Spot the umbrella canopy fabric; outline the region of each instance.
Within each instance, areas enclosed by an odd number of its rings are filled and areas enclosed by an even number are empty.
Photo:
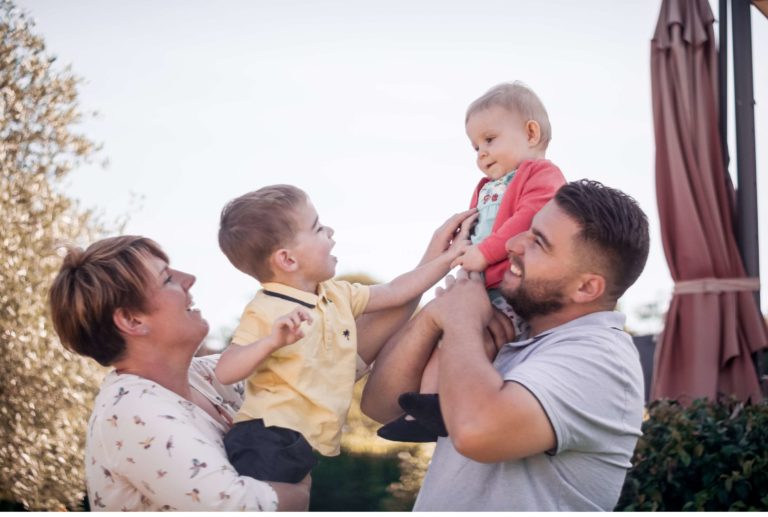
[[[656,151],[656,188],[663,246],[672,277],[676,284],[655,358],[653,398],[672,398],[687,402],[700,397],[715,399],[721,394],[759,401],[761,391],[751,354],[768,346],[768,332],[755,302],[753,291],[759,289],[759,279],[747,278],[736,244],[733,227],[733,188],[725,169],[718,128],[717,54],[713,28],[714,18],[707,0],[662,0],[659,19],[651,45],[651,72]]]

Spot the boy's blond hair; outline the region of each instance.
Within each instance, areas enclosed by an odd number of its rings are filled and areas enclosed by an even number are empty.
[[[520,81],[515,81],[511,83],[502,83],[493,87],[469,105],[466,114],[465,125],[471,115],[494,106],[498,106],[520,115],[524,121],[533,120],[539,124],[541,135],[539,144],[545,151],[551,139],[551,127],[547,112],[541,100],[530,88]]]
[[[221,250],[236,268],[262,282],[271,280],[273,276],[269,262],[271,254],[279,248],[290,244],[298,231],[298,225],[295,215],[297,207],[308,200],[306,193],[294,186],[281,184],[269,186],[250,192],[232,200],[226,204],[221,213],[218,239]]]

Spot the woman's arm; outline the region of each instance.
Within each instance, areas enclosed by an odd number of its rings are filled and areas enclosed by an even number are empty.
[[[87,468],[89,487],[97,494],[102,506],[96,505],[99,509],[117,511],[124,505],[129,509],[207,511],[263,510],[272,511],[278,507],[278,493],[267,483],[239,475],[228,461],[221,439],[221,431],[213,425],[207,413],[194,404],[153,383],[142,381],[121,384],[99,399],[103,404],[97,407],[88,447]],[[295,494],[286,495],[298,503],[304,488],[298,487]]]
[[[311,477],[309,473],[303,480],[296,484],[277,482],[269,482],[269,484],[274,490],[278,498],[278,502],[277,511],[308,511],[311,482]]]

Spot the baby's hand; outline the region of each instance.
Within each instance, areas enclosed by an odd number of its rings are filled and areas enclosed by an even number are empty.
[[[473,245],[468,248],[466,252],[451,263],[451,269],[459,265],[467,271],[478,272],[482,272],[487,268],[488,264],[484,256],[477,246],[478,245]]]
[[[305,321],[312,324],[312,318],[309,312],[305,309],[301,307],[297,308],[285,315],[276,319],[272,327],[272,337],[274,340],[274,346],[275,350],[293,344],[304,337],[304,333],[301,329],[301,323]]]

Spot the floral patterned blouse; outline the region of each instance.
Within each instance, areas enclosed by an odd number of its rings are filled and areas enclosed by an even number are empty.
[[[91,509],[95,511],[232,510],[276,510],[277,500],[275,492],[267,483],[248,477],[238,475],[227,459],[222,439],[228,429],[199,407],[152,381],[130,374],[122,374],[112,371],[105,379],[97,396],[89,423],[86,448],[86,482]],[[230,386],[221,385],[213,374],[218,355],[192,359],[189,378],[191,386],[205,396],[227,421],[231,421],[243,400],[243,387],[241,383]]]

